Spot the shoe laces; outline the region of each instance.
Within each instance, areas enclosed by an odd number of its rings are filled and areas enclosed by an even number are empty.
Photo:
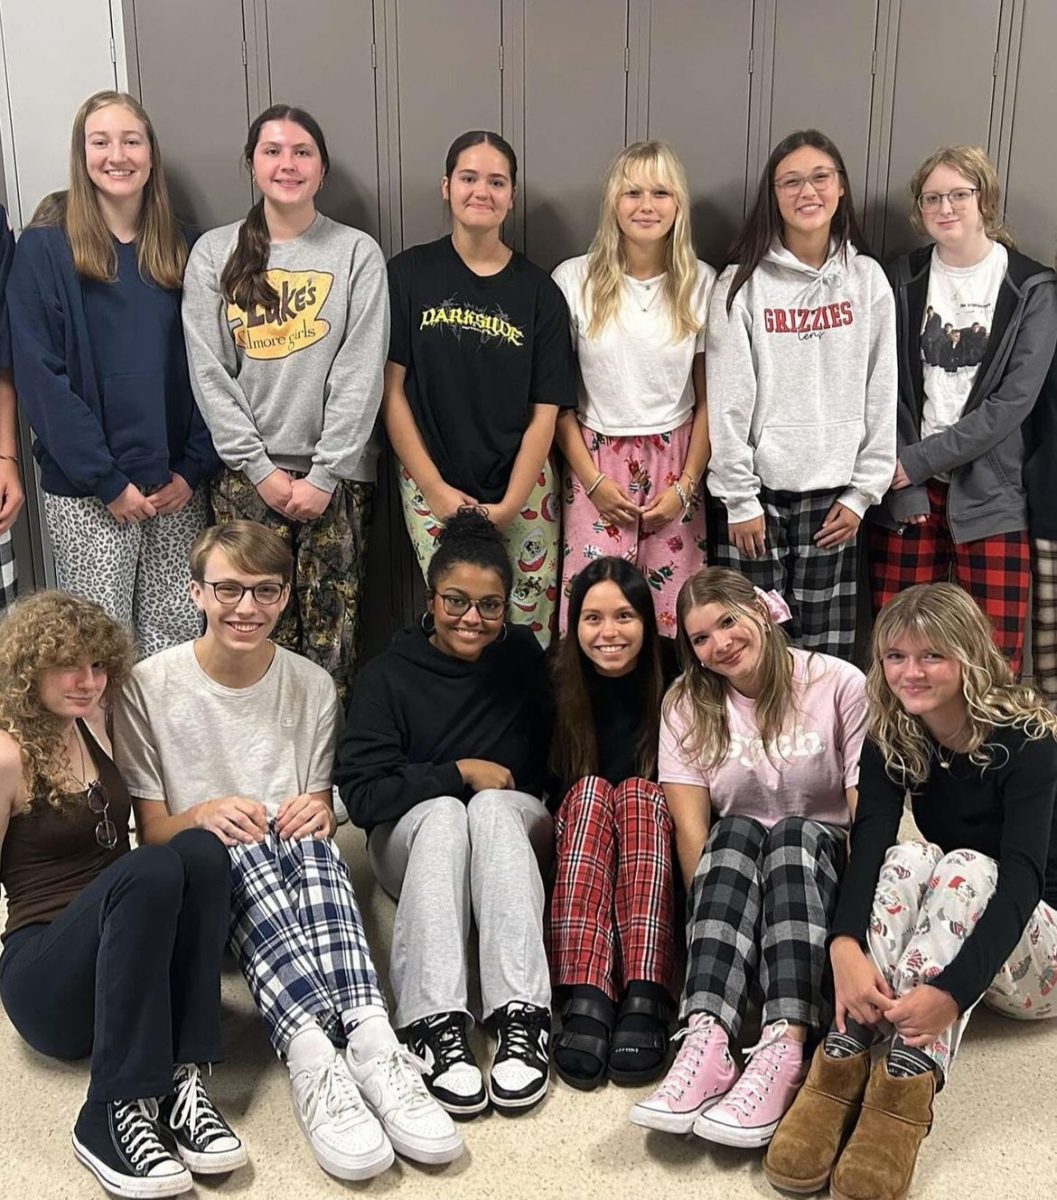
[[[387,1087],[403,1108],[410,1110],[433,1107],[434,1103],[422,1080],[422,1075],[428,1071],[427,1063],[400,1044],[385,1051],[380,1066]]]
[[[184,1126],[192,1139],[207,1141],[219,1135],[227,1135],[229,1131],[206,1091],[200,1069],[196,1064],[182,1064],[176,1068],[175,1077],[177,1089],[169,1120],[170,1126],[174,1131]]]
[[[439,1075],[457,1063],[475,1064],[466,1039],[465,1023],[461,1013],[443,1013],[424,1018],[424,1023],[428,1032],[424,1039],[435,1044],[434,1056],[436,1060],[434,1074]],[[427,1069],[423,1062],[423,1070]]]
[[[145,1174],[159,1163],[170,1160],[172,1156],[161,1140],[157,1124],[159,1109],[156,1099],[135,1099],[137,1100],[113,1102],[116,1131],[131,1163]]]
[[[748,1116],[751,1110],[763,1103],[774,1081],[778,1076],[789,1045],[786,1035],[788,1030],[788,1021],[782,1019],[767,1028],[759,1042],[745,1051],[747,1061],[745,1069],[737,1083],[724,1102],[743,1116]]]
[[[500,1047],[493,1061],[501,1061],[513,1057],[524,1061],[542,1056],[538,1038],[549,1016],[547,1010],[521,1002],[511,1002],[504,1010],[499,1022]]]
[[[682,1045],[666,1077],[655,1093],[679,1100],[692,1082],[693,1077],[701,1067],[709,1046],[717,1029],[715,1018],[707,1016],[695,1023],[691,1017],[691,1023],[671,1037],[673,1042],[682,1041]]]
[[[334,1060],[326,1066],[314,1072],[303,1099],[304,1112],[311,1114],[318,1112],[321,1106],[338,1127],[349,1127],[368,1114],[359,1090],[339,1055]]]

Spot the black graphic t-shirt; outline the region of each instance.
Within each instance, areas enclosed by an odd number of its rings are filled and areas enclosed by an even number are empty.
[[[390,360],[406,368],[405,391],[418,428],[444,481],[488,504],[503,498],[534,403],[575,408],[576,394],[567,309],[562,294],[548,275],[517,252],[498,275],[482,277],[470,271],[448,237],[401,252],[389,262],[391,309]]]

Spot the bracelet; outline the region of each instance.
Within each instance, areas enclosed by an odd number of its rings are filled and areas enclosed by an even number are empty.
[[[685,469],[680,476],[680,480],[684,475],[689,481],[689,489],[691,492],[696,488],[697,482],[697,478],[692,473]]]
[[[591,485],[586,490],[585,495],[589,498],[592,494],[607,476],[604,472],[599,472],[599,473]]]
[[[673,484],[673,488],[683,507],[684,514],[690,510],[691,501],[686,492],[678,481]]]

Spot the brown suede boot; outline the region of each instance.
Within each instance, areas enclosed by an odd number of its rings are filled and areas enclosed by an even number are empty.
[[[870,1055],[866,1051],[847,1058],[829,1057],[820,1043],[813,1057],[808,1075],[797,1097],[779,1125],[769,1146],[764,1163],[764,1173],[773,1186],[790,1192],[807,1194],[820,1190],[826,1184],[846,1138],[858,1115],[869,1073]]]
[[[832,1175],[830,1193],[833,1200],[902,1200],[907,1197],[921,1142],[931,1129],[936,1079],[933,1071],[907,1078],[892,1078],[887,1069],[887,1059],[881,1058],[873,1067],[863,1100],[861,1115]]]

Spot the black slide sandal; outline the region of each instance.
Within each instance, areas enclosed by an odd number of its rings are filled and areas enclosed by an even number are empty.
[[[667,1063],[669,1044],[667,1025],[666,1004],[652,997],[626,995],[620,1006],[617,1017],[617,1027],[611,1039],[607,1068],[608,1078],[617,1084],[638,1085],[654,1081],[663,1074]],[[626,1070],[614,1065],[614,1056],[628,1050],[653,1050],[658,1057],[658,1062],[646,1069]],[[632,1014],[654,1018],[659,1027],[650,1031],[620,1030],[621,1019]]]
[[[594,1090],[606,1077],[611,1037],[573,1031],[565,1028],[565,1022],[571,1017],[585,1017],[605,1027],[611,1036],[615,1023],[615,1006],[610,1002],[604,1004],[592,998],[582,997],[572,997],[562,1009],[563,1028],[554,1041],[553,1056],[556,1072],[562,1080],[578,1090],[587,1091]],[[598,1071],[589,1077],[565,1071],[560,1064],[557,1055],[560,1050],[568,1050],[591,1056],[598,1062]]]

